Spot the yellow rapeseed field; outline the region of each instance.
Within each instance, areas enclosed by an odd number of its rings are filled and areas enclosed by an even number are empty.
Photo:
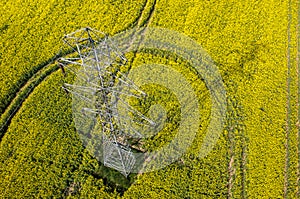
[[[299,18],[299,2],[294,0],[283,1],[279,0],[192,0],[188,1],[176,0],[100,0],[72,1],[62,0],[34,1],[9,0],[0,2],[0,93],[0,198],[63,198],[67,197],[82,198],[299,198],[300,161],[299,100],[299,40],[298,36]],[[226,89],[227,99],[227,110],[224,128],[213,150],[204,158],[199,158],[198,154],[209,122],[211,102],[208,90],[202,78],[188,62],[181,57],[163,51],[146,49],[126,54],[129,62],[121,69],[127,71],[148,63],[164,64],[181,73],[192,86],[200,104],[201,125],[191,146],[179,160],[160,170],[141,174],[131,174],[126,178],[114,170],[105,167],[94,158],[83,145],[76,131],[72,116],[72,97],[63,92],[61,88],[64,82],[74,82],[74,75],[69,73],[65,76],[58,70],[57,61],[65,52],[60,52],[63,36],[83,27],[91,27],[106,33],[111,36],[134,27],[159,27],[182,33],[197,42],[211,57],[218,68]],[[144,142],[146,150],[154,150],[169,142],[177,132],[178,115],[180,111],[180,104],[168,89],[152,84],[143,88],[151,96],[154,102],[162,104],[168,112],[168,121],[158,136]],[[142,111],[146,109],[147,105],[135,107]],[[131,104],[140,104],[133,100]]]

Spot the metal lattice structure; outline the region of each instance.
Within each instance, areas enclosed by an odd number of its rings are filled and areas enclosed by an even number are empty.
[[[103,33],[89,28],[84,28],[67,35],[63,39],[64,43],[72,49],[74,53],[59,60],[60,66],[64,72],[65,68],[76,74],[77,78],[81,78],[82,85],[65,83],[63,87],[66,91],[71,93],[88,106],[82,108],[81,110],[84,115],[95,115],[100,124],[100,129],[102,138],[103,162],[105,166],[112,168],[121,172],[124,176],[128,176],[135,164],[135,157],[127,141],[131,137],[142,137],[141,132],[135,129],[133,123],[138,123],[142,125],[154,125],[154,122],[131,107],[127,101],[123,100],[122,96],[129,96],[137,98],[141,98],[147,95],[142,91],[124,74],[120,72],[120,66],[126,64],[127,60],[123,54],[117,49],[115,44]],[[128,116],[119,113],[118,108],[121,107],[139,119],[134,121]]]

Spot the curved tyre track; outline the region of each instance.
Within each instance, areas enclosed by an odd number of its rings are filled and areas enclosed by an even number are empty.
[[[48,64],[31,77],[19,91],[16,95],[16,97],[11,101],[9,105],[1,116],[0,121],[1,126],[0,131],[0,140],[1,142],[3,135],[4,137],[5,132],[11,121],[11,120],[17,112],[21,107],[26,98],[31,94],[35,87],[39,85],[48,75],[50,75],[59,68],[57,65],[50,66],[53,64],[53,60],[52,62]]]

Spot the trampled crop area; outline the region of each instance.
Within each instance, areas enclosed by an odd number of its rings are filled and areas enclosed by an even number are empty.
[[[0,198],[63,198],[67,197],[82,198],[300,198],[300,169],[299,93],[300,89],[299,70],[299,41],[298,30],[300,18],[298,13],[299,2],[292,0],[287,1],[253,0],[211,1],[149,0],[122,1],[124,0],[82,1],[77,0],[71,1],[32,1],[0,1],[0,69]],[[223,128],[213,150],[204,158],[199,157],[199,152],[210,122],[212,102],[209,89],[201,76],[189,62],[176,54],[157,49],[143,49],[124,54],[129,61],[120,69],[128,73],[144,64],[157,64],[166,65],[181,74],[193,90],[199,104],[200,124],[192,144],[180,158],[171,164],[161,169],[146,173],[132,173],[127,178],[115,170],[107,167],[93,157],[82,143],[74,124],[72,110],[72,95],[67,94],[62,88],[64,82],[72,83],[75,79],[74,74],[68,72],[64,76],[58,65],[58,59],[72,53],[65,51],[61,51],[63,35],[84,27],[91,27],[104,32],[112,37],[117,34],[135,27],[144,28],[162,28],[178,32],[197,42],[212,59],[222,78],[226,92],[226,115]],[[179,101],[170,89],[156,84],[149,84],[141,88],[149,95],[145,102],[132,100],[133,107],[142,112],[154,104],[159,104],[166,109],[166,121],[164,126],[156,136],[138,142],[143,144],[142,150],[157,150],[170,142],[178,132],[181,110]],[[141,75],[140,80],[149,78]]]

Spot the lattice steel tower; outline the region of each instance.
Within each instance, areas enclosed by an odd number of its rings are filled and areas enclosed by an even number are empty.
[[[67,35],[63,39],[64,43],[68,45],[74,53],[64,57],[59,60],[59,64],[62,69],[67,69],[76,74],[77,78],[81,78],[82,85],[65,83],[63,87],[66,91],[71,93],[84,103],[90,105],[80,109],[84,114],[88,115],[92,114],[96,116],[99,124],[102,138],[101,143],[103,154],[103,162],[105,166],[112,168],[121,172],[124,176],[128,176],[135,164],[136,160],[131,148],[128,143],[129,137],[142,137],[140,132],[134,128],[133,123],[139,123],[142,125],[155,125],[155,123],[145,116],[131,107],[128,102],[124,100],[121,96],[125,95],[137,98],[142,98],[147,95],[142,91],[124,74],[120,72],[120,66],[126,64],[127,60],[122,52],[117,49],[115,44],[103,33],[89,28],[84,28]],[[118,107],[121,107],[139,119],[134,121],[129,117],[119,113]]]

